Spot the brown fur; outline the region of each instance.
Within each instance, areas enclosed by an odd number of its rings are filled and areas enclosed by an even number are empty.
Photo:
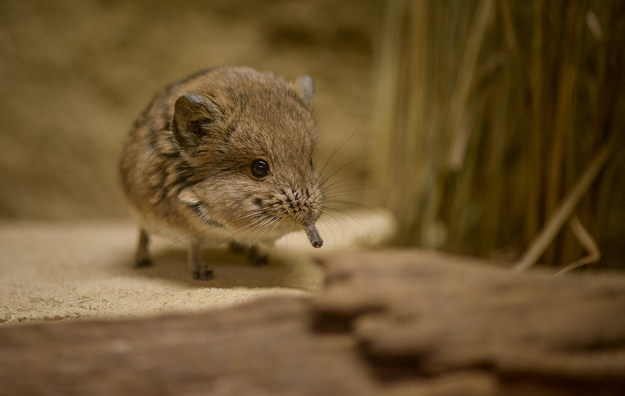
[[[127,139],[121,162],[122,184],[132,206],[142,222],[142,231],[137,256],[137,265],[149,264],[147,232],[174,231],[179,235],[190,237],[192,244],[189,257],[191,269],[196,278],[210,278],[211,273],[201,262],[198,255],[200,241],[216,244],[230,241],[249,246],[262,242],[270,243],[286,233],[304,228],[314,246],[320,246],[322,241],[314,225],[321,212],[322,198],[317,177],[312,167],[311,158],[315,134],[314,121],[308,106],[313,94],[312,80],[308,77],[289,83],[265,73],[242,67],[224,67],[201,72],[168,87],[158,94],[136,122]],[[255,177],[251,169],[255,159],[264,159],[270,166],[270,174],[261,178]]]

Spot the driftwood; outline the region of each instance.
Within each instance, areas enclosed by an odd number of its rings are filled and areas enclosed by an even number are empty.
[[[518,275],[477,262],[445,256],[412,252],[376,252],[328,256],[320,261],[327,271],[327,286],[311,300],[288,297],[267,298],[234,308],[202,313],[133,320],[50,323],[0,328],[0,394],[108,394],[315,395],[506,395],[623,394],[625,386],[625,277],[567,275],[555,279],[549,274],[534,272]]]
[[[405,394],[440,395],[453,395],[468,387],[490,389],[490,379],[455,375],[453,381],[435,379],[413,384],[386,384],[371,376],[368,363],[360,356],[355,339],[349,334],[320,334],[310,330],[310,307],[307,301],[293,297],[276,297],[264,299],[235,308],[199,314],[180,315],[138,320],[72,322],[0,328],[0,395],[56,394],[61,395],[157,395],[161,394],[182,395],[373,395],[378,394],[401,395]]]
[[[549,392],[563,389],[568,394],[588,394],[588,390],[618,394],[625,391],[625,278],[621,276],[590,276],[568,275],[554,278],[552,273],[536,272],[520,275],[480,262],[432,253],[398,252],[379,252],[363,254],[348,254],[332,257],[326,264],[326,288],[314,299],[319,327],[341,325],[357,338],[366,356],[382,375],[398,378],[411,378],[417,375],[440,376],[464,370],[482,370],[495,377],[501,394],[508,394],[519,387],[535,386]]]

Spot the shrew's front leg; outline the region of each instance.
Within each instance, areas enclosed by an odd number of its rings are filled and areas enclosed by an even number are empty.
[[[209,269],[207,265],[202,261],[200,245],[198,241],[192,240],[188,256],[188,265],[192,275],[194,279],[201,280],[209,280],[213,278],[213,271]]]

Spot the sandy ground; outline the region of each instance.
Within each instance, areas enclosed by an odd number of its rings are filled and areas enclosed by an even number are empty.
[[[186,267],[186,251],[184,243],[155,239],[152,249],[155,265],[149,268],[137,269],[131,265],[137,231],[134,223],[95,220],[58,223],[24,222],[1,222],[0,230],[0,323],[9,324],[23,322],[52,321],[74,319],[140,317],[172,312],[196,311],[229,306],[267,295],[309,295],[321,286],[323,275],[312,259],[312,254],[324,254],[334,250],[362,244],[377,243],[392,231],[392,222],[384,211],[374,211],[341,215],[329,221],[320,221],[319,228],[325,240],[325,246],[318,251],[310,247],[303,233],[287,235],[270,250],[270,263],[261,267],[250,266],[243,256],[221,249],[204,249],[204,258],[212,267],[216,277],[210,281],[193,281]]]

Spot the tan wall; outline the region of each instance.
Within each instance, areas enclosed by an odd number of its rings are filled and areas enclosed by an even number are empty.
[[[379,20],[381,5],[371,1],[327,1],[303,2],[295,0],[273,1],[232,0],[212,1],[72,1],[8,0],[0,4],[0,217],[52,219],[126,215],[126,209],[117,181],[117,161],[123,139],[132,122],[158,89],[166,84],[203,68],[224,64],[244,64],[290,78],[310,73],[317,81],[317,96],[313,102],[319,122],[320,138],[317,162],[321,163],[366,118],[371,106],[372,21]],[[337,168],[362,153],[363,136],[357,136],[346,145],[331,166]],[[361,184],[366,161],[343,172],[346,184],[352,179]],[[358,133],[364,136],[369,128],[366,124]]]

